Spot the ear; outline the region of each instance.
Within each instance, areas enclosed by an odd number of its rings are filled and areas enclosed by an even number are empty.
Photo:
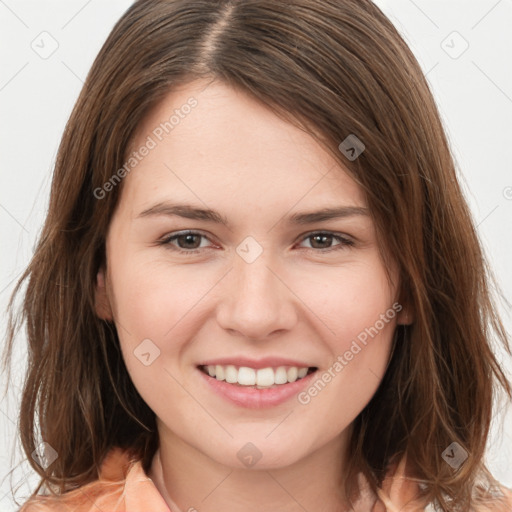
[[[402,306],[402,309],[398,312],[397,317],[397,324],[400,325],[411,325],[414,321],[414,315],[411,308],[407,306]]]
[[[113,321],[113,316],[111,306],[107,291],[106,285],[105,272],[103,268],[98,271],[97,275],[95,287],[95,305],[96,313],[98,317],[104,320]]]

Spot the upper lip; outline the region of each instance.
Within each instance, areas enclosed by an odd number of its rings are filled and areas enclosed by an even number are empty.
[[[198,366],[220,365],[224,366],[231,365],[241,367],[248,367],[256,369],[271,367],[276,368],[280,366],[295,366],[299,368],[308,368],[313,367],[313,365],[286,358],[276,357],[268,357],[260,359],[252,359],[241,356],[239,357],[234,357],[218,358],[205,361],[199,364]]]

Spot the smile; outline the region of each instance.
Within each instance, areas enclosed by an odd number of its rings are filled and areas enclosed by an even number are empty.
[[[271,367],[261,368],[257,369],[244,366],[238,367],[234,365],[202,365],[198,367],[202,372],[219,381],[223,381],[235,385],[251,387],[258,389],[270,388],[292,383],[305,377],[316,370],[316,367],[279,366],[275,368]]]
[[[287,366],[261,368],[239,367],[232,365],[201,365],[196,367],[198,374],[205,385],[208,393],[212,392],[232,405],[250,409],[263,409],[276,406],[285,403],[298,395],[306,387],[310,384],[318,369],[314,367],[299,367]]]

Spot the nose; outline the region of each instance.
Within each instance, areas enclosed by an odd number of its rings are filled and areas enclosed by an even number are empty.
[[[226,277],[223,284],[222,293],[223,299],[219,301],[217,312],[217,321],[222,328],[229,332],[251,340],[257,340],[266,339],[278,331],[284,332],[291,329],[297,320],[296,310],[294,306],[295,296],[291,290],[292,286],[286,282],[286,278],[276,265],[266,257],[266,250],[251,264],[235,254],[233,268]]]

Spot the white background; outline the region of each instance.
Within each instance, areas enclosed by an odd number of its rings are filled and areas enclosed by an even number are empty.
[[[82,0],[48,1],[0,0],[0,228],[1,232],[0,289],[1,327],[4,334],[6,323],[4,311],[16,278],[28,263],[47,208],[52,168],[62,132],[89,68],[114,24],[132,2],[127,0]],[[512,303],[512,58],[512,0],[377,0],[377,5],[387,14],[411,47],[428,78],[441,111],[443,120],[461,173],[464,187],[489,259],[506,298]],[[0,405],[0,508],[3,512],[16,510],[11,494],[11,485],[20,489],[16,495],[21,502],[36,482],[16,439],[19,388],[24,366],[25,338],[20,336],[17,343],[14,377]],[[512,488],[512,408],[502,408],[494,424],[488,450],[488,462],[496,477]],[[58,43],[56,51],[45,60],[30,47],[41,43],[42,37],[47,50]],[[501,310],[508,332],[512,332],[511,310],[504,305]],[[509,356],[500,352],[499,356],[510,372],[512,364]],[[468,49],[459,56],[467,43]],[[7,385],[2,375],[2,386]]]

